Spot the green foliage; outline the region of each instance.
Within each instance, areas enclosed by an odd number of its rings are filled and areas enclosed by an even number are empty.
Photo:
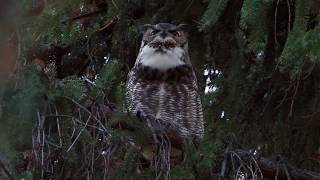
[[[31,143],[32,129],[34,125],[34,120],[36,116],[36,112],[42,108],[43,102],[42,98],[43,98],[46,87],[42,83],[38,72],[34,66],[27,66],[23,73],[23,77],[16,82],[10,82],[6,83],[4,87],[0,87],[3,92],[2,103],[2,113],[0,117],[1,126],[0,127],[0,154],[4,154],[6,159],[10,162],[19,158],[18,154],[19,150],[23,149],[27,149],[31,148]]]
[[[222,14],[228,2],[228,0],[210,0],[209,4],[207,9],[201,18],[199,27],[200,31],[204,31],[204,30],[212,28],[215,25],[219,18]]]
[[[18,179],[31,180],[35,179],[34,178],[33,174],[31,173],[33,172],[28,171],[24,173],[19,176],[18,175]]]
[[[85,88],[82,80],[79,80],[79,78],[70,76],[62,80],[59,84],[62,86],[63,96],[66,96],[74,98],[81,98],[81,96],[85,93],[86,89]]]
[[[66,46],[73,43],[85,38],[90,34],[100,28],[101,24],[100,23],[104,23],[105,18],[97,17],[96,20],[98,23],[95,23],[87,27],[82,21],[74,21],[70,18],[81,15],[81,13],[89,12],[91,9],[87,6],[90,1],[88,0],[70,0],[64,1],[59,0],[55,1],[47,1],[44,8],[42,12],[39,16],[32,16],[34,17],[24,16],[20,17],[19,22],[22,22],[20,27],[22,32],[27,31],[31,35],[22,37],[30,40],[27,42],[33,44],[35,39],[43,45],[52,46]],[[27,14],[30,9],[32,1],[27,1],[29,2],[25,2],[24,8],[26,12],[23,13]]]
[[[119,177],[116,177],[122,179],[124,178],[128,180],[138,179],[137,176],[137,172],[139,152],[135,149],[130,147],[124,156],[124,163],[117,175]],[[126,176],[129,174],[130,174],[130,176]]]
[[[257,21],[260,17],[258,16],[259,10],[262,6],[263,5],[263,1],[259,0],[244,0],[241,11],[240,27],[243,29],[247,29],[249,25],[250,26],[253,26]]]
[[[306,31],[306,21],[307,13],[309,13],[310,7],[310,1],[296,0],[295,3],[295,14],[293,28],[293,32],[302,32]]]
[[[15,110],[18,112],[14,114],[27,119],[29,119],[25,117],[33,117],[31,116],[35,113],[30,113],[35,110],[35,108],[42,106],[40,104],[39,106],[37,99],[40,99],[44,94],[45,87],[41,81],[40,76],[38,72],[33,65],[29,67],[26,67],[26,72],[24,72],[24,78],[19,82],[14,94],[13,95],[11,100],[7,99],[4,99],[10,101],[9,106],[11,110]],[[8,96],[5,98],[9,98]]]
[[[287,44],[281,56],[281,64],[282,62],[281,70],[284,71],[286,70],[289,71],[292,79],[296,79],[300,77],[302,75],[303,67],[305,62],[308,61],[311,63],[319,63],[320,51],[319,52],[320,44],[320,26],[317,26],[316,28],[305,33],[299,33],[291,32],[288,37]]]
[[[118,62],[115,58],[115,60],[109,60],[108,63],[104,64],[104,65],[100,71],[100,72],[95,82],[95,88],[102,89],[104,89],[105,92],[110,92],[114,86],[117,84],[115,84],[118,77],[116,76],[120,74],[120,67]]]
[[[260,53],[265,50],[265,46],[267,41],[268,29],[267,30],[268,15],[267,15],[272,6],[272,2],[270,1],[252,0],[245,0],[242,7],[241,11],[240,26],[243,31],[247,32],[248,49],[256,54]]]
[[[65,96],[74,99],[79,100],[84,94],[87,91],[84,85],[84,84],[83,80],[75,76],[70,76],[60,80],[56,81],[48,91],[47,93],[49,100],[54,100],[57,98]]]
[[[187,179],[194,180],[195,178],[192,172],[192,171],[186,169],[185,170],[182,166],[178,165],[174,167],[171,172],[173,174],[171,175],[173,180],[182,180]]]
[[[317,26],[313,29],[307,30],[306,24],[307,16],[310,11],[311,5],[309,1],[301,1],[297,0],[295,4],[295,12],[296,12],[294,20],[293,30],[289,33],[286,44],[280,58],[281,63],[280,70],[290,73],[291,79],[299,79],[303,73],[303,69],[305,62],[315,63],[319,63],[319,54],[320,40],[319,36],[320,32],[320,25]]]

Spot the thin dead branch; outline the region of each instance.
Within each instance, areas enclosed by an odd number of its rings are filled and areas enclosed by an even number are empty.
[[[66,152],[69,152],[73,146],[80,136],[87,126],[91,118],[91,115],[90,115],[86,122],[84,127],[82,128],[78,134],[75,139],[69,147]]]
[[[224,159],[221,166],[221,172],[220,170],[219,180],[221,180],[225,179],[227,169],[227,165],[229,157],[229,151],[230,151],[232,147],[232,143],[231,142],[225,150],[224,153]]]
[[[0,160],[0,168],[3,169],[4,172],[10,180],[14,180],[16,178],[13,177],[5,166],[3,162]]]
[[[296,96],[299,88],[300,82],[300,80],[297,80],[295,88],[294,95],[293,95],[290,107],[289,117],[292,117],[293,113],[293,108]]]
[[[287,180],[296,179],[303,180],[320,179],[320,173],[310,171],[296,168],[292,166],[288,163],[282,161],[280,162],[265,158],[261,157],[257,157],[251,152],[239,149],[227,150],[227,153],[231,160],[232,164],[226,164],[233,169],[234,178],[236,179],[241,178],[257,180],[262,179],[268,179]],[[223,168],[225,169],[229,167],[224,167],[225,159],[222,163],[221,173]],[[227,146],[226,150],[230,148]]]
[[[72,17],[67,20],[68,21],[72,21],[79,20],[84,18],[88,18],[99,14],[106,11],[102,10],[95,10],[93,11],[92,11],[85,13],[75,16]]]

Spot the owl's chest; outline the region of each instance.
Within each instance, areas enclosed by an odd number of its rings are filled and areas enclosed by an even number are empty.
[[[193,77],[193,71],[191,67],[187,65],[182,65],[163,71],[156,69],[148,67],[148,66],[139,65],[133,68],[133,70],[137,81],[150,83],[151,84],[156,84],[160,86],[160,84],[180,84],[178,83],[187,84],[192,83]]]
[[[182,86],[186,86],[185,85],[179,84],[174,85],[174,84],[162,82],[160,83],[153,82],[151,83],[139,82],[141,83],[137,83],[138,89],[142,89],[143,91],[147,96],[147,97],[151,97],[153,96],[157,98],[158,97],[172,96],[175,95],[179,94],[180,89],[181,91]]]

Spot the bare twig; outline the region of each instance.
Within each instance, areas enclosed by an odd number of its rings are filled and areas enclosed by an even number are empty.
[[[291,11],[290,4],[290,0],[286,0],[287,4],[288,12],[288,32],[287,33],[289,34],[291,27]]]
[[[107,162],[107,158],[103,155],[104,162],[104,166],[103,170],[104,168],[103,176],[103,180],[106,180],[106,178],[108,170],[109,162]]]
[[[43,120],[43,115],[42,117],[39,111],[37,111],[37,119],[38,124],[37,126],[38,134],[37,139],[38,139],[37,143],[39,147],[40,145],[41,151],[41,179],[45,178],[44,177],[44,146],[45,136],[43,126],[44,121]]]
[[[58,112],[57,108],[55,107],[57,106],[54,106],[55,112],[56,117],[57,115],[56,120],[58,132],[59,140],[60,147],[62,147],[62,136],[60,128],[60,119],[58,115],[59,115]]]
[[[101,10],[94,10],[96,11],[91,11],[86,13],[75,16],[72,17],[67,20],[68,21],[73,21],[81,19],[86,18],[97,15],[105,11]]]
[[[95,153],[95,147],[94,149],[95,146],[92,142],[91,147],[91,173],[93,176],[94,172],[94,161],[95,157],[94,159]]]
[[[311,67],[304,73],[306,74],[302,79],[302,80],[306,80],[312,73],[316,65],[316,63],[312,63]]]
[[[90,127],[98,130],[102,132],[105,132],[103,129],[93,125],[89,125],[89,124],[85,126]],[[73,119],[78,123],[82,125],[85,125],[85,123],[81,121],[76,118]]]
[[[117,16],[115,17],[109,22],[97,31],[100,31],[98,32],[103,31],[107,29],[111,28],[116,24],[119,19],[119,17]]]
[[[224,159],[222,163],[221,172],[220,170],[219,180],[223,180],[225,177],[225,175],[227,167],[228,160],[229,156],[229,152],[232,146],[232,141],[225,150],[224,153]]]
[[[155,178],[156,180],[164,178],[166,180],[170,179],[170,161],[171,143],[169,138],[165,133],[161,135],[158,135],[158,152],[157,156],[155,157],[154,164],[156,171],[156,176]]]
[[[283,104],[287,97],[289,91],[292,87],[292,86],[291,82],[290,84],[287,89],[286,88],[285,94],[281,101],[280,102],[275,108],[276,109],[280,108],[282,104]]]
[[[231,158],[235,157],[233,156],[237,157],[238,161],[234,160],[232,161],[237,162],[238,162],[239,166],[235,175],[235,178],[241,178],[241,176],[247,176],[249,171],[251,177],[254,179],[263,179],[263,175],[258,164],[253,155],[249,152],[247,152],[239,149],[237,150],[230,151]]]
[[[152,133],[154,143],[157,144],[158,148],[158,152],[156,156],[153,161],[153,165],[155,169],[156,173],[155,178],[157,180],[162,179],[166,179],[164,180],[170,179],[170,159],[171,147],[171,143],[170,139],[165,131],[164,125],[157,119],[153,118],[150,118],[146,116],[141,112],[139,116],[139,117],[147,126],[151,131]]]
[[[5,166],[3,162],[0,160],[0,168],[3,169],[4,172],[10,180],[14,180],[16,178],[13,177]]]
[[[109,171],[109,164],[112,156],[117,149],[118,149],[119,145],[117,144],[112,144],[108,146],[108,148],[101,153],[104,159],[104,167],[105,165],[104,172],[104,179],[105,179]]]
[[[278,180],[279,170],[279,165],[277,164],[275,178],[275,180]]]
[[[68,97],[65,96],[63,97],[69,100],[82,109],[88,113],[92,118],[96,120],[101,127],[108,136],[111,136],[107,129],[106,128],[99,119],[98,119],[94,116],[92,114],[89,110],[74,100]]]
[[[297,80],[297,81],[294,93],[291,103],[290,108],[289,117],[292,117],[293,113],[293,109],[295,98],[297,94],[300,83],[300,80]]]
[[[275,162],[269,159],[261,157],[260,158],[256,157],[251,153],[240,149],[236,149],[228,152],[230,152],[231,161],[234,161],[238,166],[236,170],[233,170],[235,174],[235,178],[239,178],[239,176],[246,176],[250,174],[252,177],[249,178],[256,180],[259,179],[289,179],[287,180],[294,179],[304,180],[315,179],[320,179],[320,174],[315,172],[299,169],[292,167],[288,164],[279,164],[279,162]],[[236,157],[236,159],[233,158]]]
[[[287,166],[283,164],[282,166],[284,170],[287,177],[287,180],[291,180],[291,177],[289,172]]]
[[[274,39],[276,45],[277,43],[277,19],[278,7],[280,0],[277,0],[276,7],[275,7],[274,22]]]
[[[112,3],[117,10],[119,10],[119,8],[115,2],[113,1],[115,0],[111,0]]]
[[[41,172],[41,176],[42,178],[40,179],[44,179],[44,157],[45,159],[44,154],[44,147],[45,139],[45,135],[43,127],[42,128],[42,137],[41,152],[41,167],[42,165],[41,170],[42,168]]]
[[[87,126],[91,118],[91,115],[90,115],[86,122],[85,126],[82,128],[73,142],[69,147],[66,152],[69,152],[73,146],[80,136],[81,134]]]

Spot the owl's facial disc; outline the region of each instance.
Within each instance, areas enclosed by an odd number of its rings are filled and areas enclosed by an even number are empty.
[[[187,32],[183,30],[184,25],[179,25],[177,26],[172,24],[164,23],[160,23],[156,25],[150,25],[148,24],[141,27],[142,35],[143,35],[142,42],[139,54],[137,60],[144,65],[161,70],[165,70],[186,64],[185,59],[188,50],[187,47]]]
[[[176,67],[180,65],[184,65],[185,61],[184,57],[185,53],[184,49],[174,45],[176,44],[172,41],[155,41],[153,42],[148,44],[142,47],[141,48],[138,57],[139,60],[142,65],[161,70],[165,70]]]

